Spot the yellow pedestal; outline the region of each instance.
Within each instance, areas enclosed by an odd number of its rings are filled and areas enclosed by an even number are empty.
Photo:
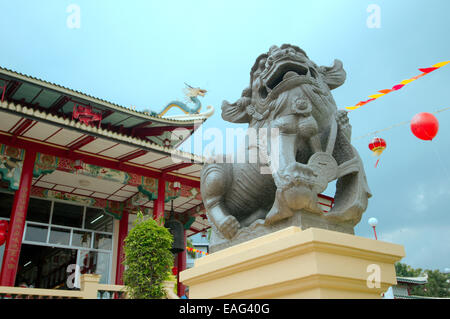
[[[231,247],[196,260],[194,267],[180,273],[180,280],[190,288],[190,299],[229,298],[255,299],[263,298],[381,298],[381,293],[386,291],[389,287],[396,284],[396,277],[394,263],[405,257],[404,246],[317,228],[310,228],[303,231],[297,227],[290,227],[280,231]]]

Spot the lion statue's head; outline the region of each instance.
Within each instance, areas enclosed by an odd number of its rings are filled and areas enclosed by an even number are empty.
[[[251,127],[262,127],[269,126],[268,123],[282,116],[294,113],[299,113],[309,109],[320,128],[328,123],[329,118],[335,114],[337,109],[331,91],[344,83],[346,75],[341,61],[335,60],[332,67],[318,66],[309,59],[306,53],[298,47],[290,44],[284,44],[280,47],[272,46],[267,53],[261,54],[256,60],[250,72],[250,86],[243,90],[241,98],[233,104],[224,101],[222,107],[222,116],[224,120],[236,123],[249,123]]]

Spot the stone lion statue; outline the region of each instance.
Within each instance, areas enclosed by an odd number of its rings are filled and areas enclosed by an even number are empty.
[[[204,165],[201,175],[201,190],[208,217],[212,223],[213,241],[218,239],[229,241],[238,236],[238,232],[258,223],[260,229],[277,230],[276,225],[308,227],[318,227],[353,233],[353,227],[359,222],[371,196],[361,159],[351,143],[351,127],[345,110],[337,110],[331,91],[344,83],[346,75],[341,61],[335,60],[332,67],[317,66],[302,49],[293,45],[285,44],[280,47],[272,46],[268,52],[260,55],[251,69],[249,86],[243,90],[241,98],[234,103],[224,101],[222,105],[222,119],[235,123],[249,123],[249,128],[274,132],[275,139],[271,138],[265,147],[267,158],[265,164],[260,158],[254,163],[210,163]],[[318,207],[318,196],[333,180],[337,180],[334,205],[327,214]],[[246,151],[261,149],[261,144],[247,146]],[[270,174],[260,173],[263,165],[271,167]],[[275,149],[273,140],[279,146]]]

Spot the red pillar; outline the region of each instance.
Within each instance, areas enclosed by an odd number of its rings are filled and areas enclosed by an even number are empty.
[[[185,293],[185,285],[182,284],[179,280],[179,273],[184,270],[186,269],[186,249],[184,249],[183,252],[178,253],[177,264],[178,269],[177,280],[177,293],[180,297],[184,295]],[[184,230],[184,247],[186,247],[187,241],[186,234],[186,230]]]
[[[17,272],[20,253],[26,217],[30,194],[34,165],[36,157],[36,152],[33,150],[26,150],[21,176],[19,189],[15,193],[10,219],[9,227],[0,277],[0,286],[14,286]]]
[[[164,216],[164,204],[165,196],[165,179],[163,178],[159,178],[158,181],[158,196],[154,203],[154,207],[153,216],[154,220],[155,220],[159,222]]]
[[[124,211],[119,225],[119,231],[117,259],[116,281],[116,285],[123,285],[123,275],[125,267],[122,263],[125,257],[124,248],[124,241],[128,233],[128,221],[129,213],[128,211]]]

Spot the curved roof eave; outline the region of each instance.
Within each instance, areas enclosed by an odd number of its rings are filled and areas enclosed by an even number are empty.
[[[0,73],[10,77],[44,87],[51,90],[57,91],[58,93],[70,95],[79,98],[98,104],[116,111],[119,111],[145,119],[164,124],[192,124],[198,121],[202,121],[202,123],[211,116],[213,112],[209,111],[202,114],[192,114],[192,116],[183,116],[163,117],[150,115],[143,111],[139,111],[116,104],[78,91],[50,82],[27,75],[5,68],[0,66]]]

